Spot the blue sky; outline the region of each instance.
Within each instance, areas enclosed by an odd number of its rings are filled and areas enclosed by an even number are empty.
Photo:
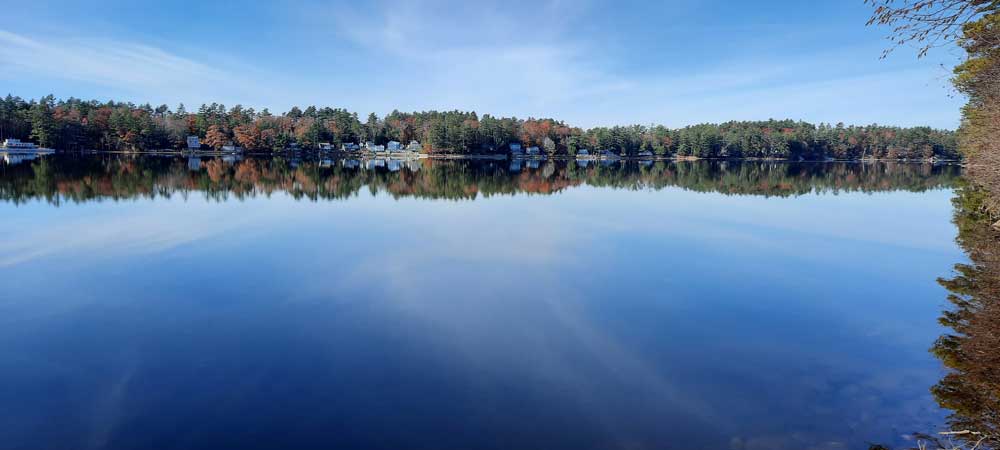
[[[870,10],[861,0],[765,1],[695,0],[635,1],[376,1],[372,2],[308,1],[105,1],[101,2],[0,0],[5,17],[0,26],[0,90],[31,99],[47,94],[171,105],[184,102],[189,109],[212,101],[283,111],[294,105],[342,106],[360,114],[436,109],[460,109],[516,117],[554,117],[581,126],[651,123],[673,126],[738,119],[792,118],[813,121],[957,127],[962,99],[950,88],[947,77],[961,53],[957,48],[940,48],[921,60],[907,47],[880,61],[885,30],[864,27]]]

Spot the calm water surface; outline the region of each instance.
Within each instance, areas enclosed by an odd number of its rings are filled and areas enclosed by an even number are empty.
[[[271,160],[222,161],[101,155],[28,161],[0,166],[0,267],[6,278],[0,304],[0,447],[16,449],[99,448],[638,449],[864,448],[866,442],[900,443],[910,432],[936,430],[945,416],[928,391],[944,372],[928,349],[942,330],[936,323],[947,294],[935,281],[963,260],[950,219],[955,168],[894,164],[671,163],[637,164],[396,162]]]

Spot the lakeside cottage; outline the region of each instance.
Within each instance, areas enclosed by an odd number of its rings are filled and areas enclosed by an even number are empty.
[[[346,143],[342,144],[342,150],[346,152],[351,152],[358,151],[360,150],[360,146],[358,144],[354,143]]]
[[[331,151],[333,148],[332,144],[328,143],[320,143],[319,142],[318,147],[321,151]]]
[[[413,140],[407,145],[406,150],[408,151],[415,152],[419,152],[422,150],[422,146],[418,141],[414,140]]]
[[[529,156],[537,156],[541,154],[539,147],[535,146],[534,146],[527,148],[526,153]]]
[[[523,154],[523,152],[521,144],[517,143],[512,143],[509,145],[510,151],[512,154],[517,155]]]
[[[589,151],[586,149],[579,149],[578,151],[577,149],[576,156],[579,157],[585,157],[589,156]]]
[[[201,148],[200,140],[198,136],[192,136],[187,136],[186,141],[188,150],[197,150]]]
[[[649,158],[653,157],[653,153],[651,151],[645,150],[647,151],[642,151],[637,154],[638,157],[645,158]]]
[[[396,141],[389,141],[386,145],[387,150],[390,152],[397,152],[402,151],[402,146],[400,142]]]
[[[37,148],[35,144],[30,142],[23,142],[18,139],[12,138],[8,138],[3,141],[2,148],[10,150],[33,150]]]

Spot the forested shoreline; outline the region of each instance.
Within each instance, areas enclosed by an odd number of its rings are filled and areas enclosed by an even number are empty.
[[[608,150],[627,157],[647,153],[663,157],[796,159],[801,160],[857,160],[861,159],[960,160],[955,132],[924,127],[905,128],[879,125],[856,126],[817,124],[791,120],[739,121],[672,128],[660,125],[634,125],[583,129],[555,119],[503,117],[460,111],[434,111],[406,113],[395,111],[381,118],[372,113],[363,122],[356,113],[340,108],[295,107],[280,115],[239,105],[229,108],[219,104],[202,105],[196,112],[188,112],[183,103],[173,110],[164,104],[158,107],[111,101],[58,100],[50,95],[37,100],[26,100],[9,95],[0,101],[0,136],[32,141],[41,146],[60,150],[143,151],[186,148],[187,136],[198,136],[205,147],[218,150],[231,144],[251,152],[280,153],[291,147],[314,150],[327,143],[336,148],[349,143],[419,142],[424,154],[506,154],[511,143],[540,149],[544,154],[573,156],[583,149],[593,152]]]

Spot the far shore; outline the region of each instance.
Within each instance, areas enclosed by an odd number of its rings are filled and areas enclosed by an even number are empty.
[[[204,150],[170,150],[148,150],[136,151],[114,150],[57,150],[56,153],[73,154],[109,154],[213,157],[240,156],[256,157],[293,156],[310,156],[361,159],[405,159],[466,160],[542,160],[613,161],[756,161],[821,163],[822,162],[900,162],[909,163],[962,164],[962,160],[953,159],[923,158],[893,159],[887,158],[824,159],[802,159],[743,157],[727,157],[705,158],[694,156],[661,155],[647,156],[622,156],[618,157],[590,156],[579,157],[571,155],[516,155],[492,153],[478,154],[434,153],[385,153],[303,150],[289,150],[273,152],[243,152]]]

